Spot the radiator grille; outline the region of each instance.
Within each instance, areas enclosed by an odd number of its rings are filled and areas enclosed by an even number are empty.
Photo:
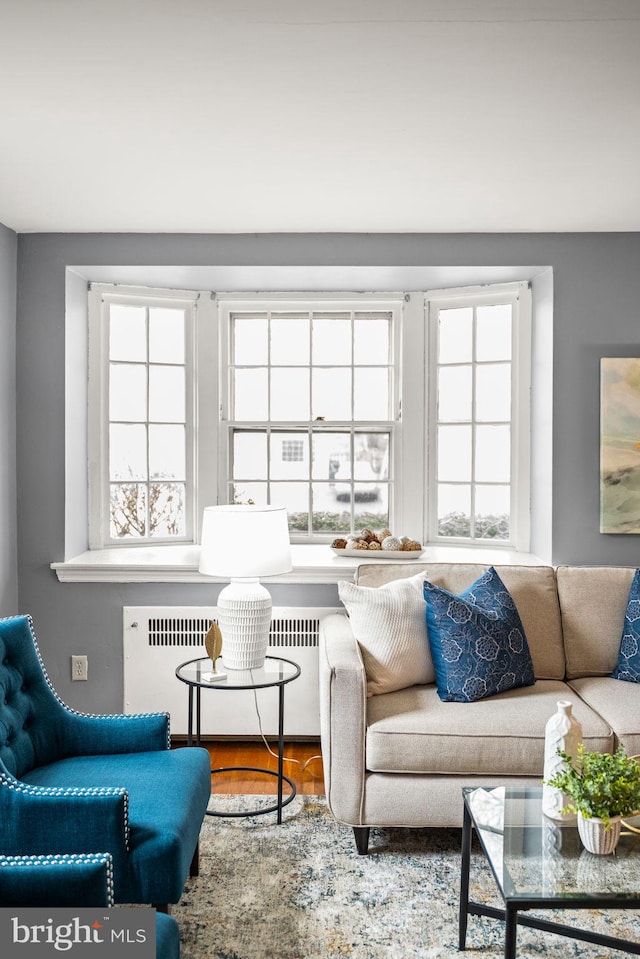
[[[269,644],[274,647],[302,648],[314,648],[318,646],[320,619],[312,617],[303,618],[274,618],[271,625]]]
[[[205,637],[212,623],[217,621],[217,607],[123,607],[124,708],[126,712],[144,712],[162,709],[171,712],[171,726],[173,734],[182,735],[186,729],[187,689],[175,676],[175,667],[188,660],[205,656]],[[318,671],[318,649],[320,625],[323,617],[337,611],[334,607],[273,607],[268,654],[280,655],[297,663],[301,669],[301,676],[286,688],[285,731],[290,736],[319,736]],[[229,691],[207,692],[202,695],[203,724],[217,735],[242,736],[256,734],[253,693]],[[274,690],[259,691],[260,709],[267,734],[272,735],[277,728]]]
[[[207,633],[212,623],[218,620],[214,617],[161,617],[149,616],[148,621],[148,645],[152,647],[202,647]],[[273,647],[292,648],[298,647],[309,648],[318,647],[320,618],[307,616],[297,618],[277,617],[272,620],[269,637],[269,645]],[[137,622],[130,624],[135,628],[141,625]]]
[[[193,617],[177,618],[155,617],[148,618],[148,645],[154,647],[204,647],[204,640],[213,620],[209,618]]]

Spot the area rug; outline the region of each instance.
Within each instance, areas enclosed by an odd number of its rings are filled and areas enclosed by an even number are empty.
[[[181,901],[172,911],[181,928],[182,959],[339,959],[451,959],[465,955],[470,959],[500,959],[504,950],[503,925],[500,921],[470,916],[466,954],[457,951],[458,908],[461,830],[425,829],[372,829],[369,856],[357,855],[351,829],[334,822],[322,797],[297,797],[285,808],[282,825],[275,824],[275,814],[238,819],[206,817],[201,836],[200,876],[189,880]],[[602,959],[622,954],[552,934],[519,928],[517,959],[545,956],[551,959]],[[589,911],[547,915],[547,917],[640,942],[640,916],[634,911]],[[472,860],[471,883],[473,900],[499,904],[490,870],[476,848]],[[274,801],[268,797],[213,796],[209,808],[221,811],[255,809]]]

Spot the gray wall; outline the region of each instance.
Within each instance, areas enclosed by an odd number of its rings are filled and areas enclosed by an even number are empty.
[[[16,349],[15,344],[16,310],[17,238],[14,232],[0,224],[0,616],[12,615],[18,607],[17,547],[16,458]]]
[[[539,281],[545,320],[541,328],[554,353],[553,380],[548,383],[547,415],[553,402],[553,476],[541,468],[539,485],[531,497],[546,520],[534,537],[553,563],[640,565],[640,540],[634,536],[603,536],[599,532],[599,360],[602,355],[640,355],[636,272],[640,261],[640,238],[637,234],[569,235],[322,235],[181,236],[169,235],[24,235],[19,238],[17,353],[18,391],[18,525],[20,606],[34,615],[41,645],[53,679],[62,696],[75,706],[97,710],[120,709],[122,697],[121,609],[123,605],[214,602],[216,595],[210,586],[188,585],[60,584],[48,564],[65,556],[65,528],[78,530],[80,523],[65,519],[65,395],[65,269],[69,264],[187,266],[377,266],[393,277],[393,267],[551,265],[553,275]],[[335,587],[280,587],[272,589],[275,604],[334,604]],[[69,683],[69,654],[86,651],[90,657],[90,682]],[[84,521],[84,501],[72,507]]]

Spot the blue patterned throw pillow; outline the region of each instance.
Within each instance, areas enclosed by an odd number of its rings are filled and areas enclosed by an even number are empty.
[[[640,683],[640,570],[637,568],[630,588],[619,651],[617,664],[612,674],[613,678],[636,683]]]
[[[518,611],[508,591],[492,566],[459,597],[425,580],[424,587],[428,636],[435,670],[438,695],[444,702],[472,702],[510,689],[534,684],[535,679],[530,652]]]

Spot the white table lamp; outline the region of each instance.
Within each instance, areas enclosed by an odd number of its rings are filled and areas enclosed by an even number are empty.
[[[263,665],[268,644],[272,602],[269,592],[259,581],[259,577],[279,574],[292,570],[289,535],[286,508],[277,506],[239,505],[223,505],[204,508],[201,543],[200,572],[206,575],[231,578],[230,584],[222,589],[218,598],[218,622],[222,635],[222,661],[225,668],[233,670],[257,668]]]

